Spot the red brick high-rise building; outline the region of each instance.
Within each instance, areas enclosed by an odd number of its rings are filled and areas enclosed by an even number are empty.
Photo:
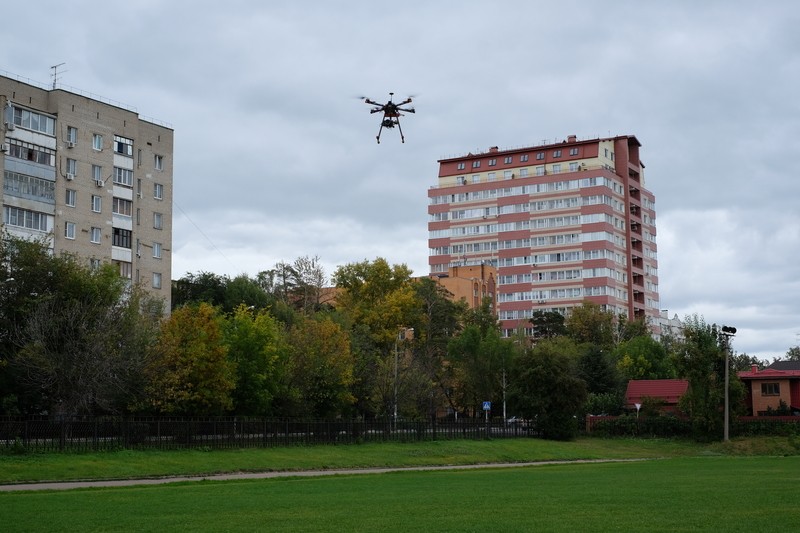
[[[645,188],[639,141],[633,135],[584,140],[571,136],[562,142],[509,150],[494,147],[485,152],[440,160],[438,184],[429,190],[429,260],[431,275],[445,274],[452,266],[489,265],[496,268],[496,308],[506,336],[521,328],[531,331],[530,317],[535,310],[564,312],[589,300],[608,310],[635,318],[656,319],[660,316],[654,195]]]

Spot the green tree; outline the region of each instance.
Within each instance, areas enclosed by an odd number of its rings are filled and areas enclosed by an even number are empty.
[[[585,381],[589,393],[599,394],[616,392],[620,389],[621,380],[614,361],[611,355],[605,352],[596,346],[590,344],[581,346],[582,352],[578,360],[578,376]]]
[[[567,330],[564,315],[556,311],[534,311],[530,321],[533,326],[533,339],[537,341],[543,339],[547,339],[567,335]]]
[[[350,388],[353,382],[353,359],[347,334],[340,326],[328,318],[318,319],[304,317],[290,329],[288,339],[287,378],[289,395],[283,399],[289,415],[308,417],[331,417],[347,413],[354,400]]]
[[[217,310],[208,303],[201,303],[195,306],[185,306],[175,310],[162,327],[157,347],[148,364],[148,403],[151,408],[160,413],[191,416],[196,415],[220,415],[232,408],[231,394],[235,386],[233,365],[227,360],[227,350],[222,337],[222,319]]]
[[[624,382],[631,380],[658,379],[671,379],[675,377],[675,368],[663,344],[656,341],[648,335],[635,337],[618,345],[614,351],[617,367]]]
[[[242,303],[225,322],[224,333],[224,343],[227,348],[228,358],[235,370],[235,387],[231,394],[234,413],[244,415],[264,415],[273,414],[272,405],[280,380],[278,373],[278,361],[285,343],[282,331],[276,320],[265,309],[257,313]]]
[[[599,305],[587,301],[580,306],[573,308],[566,320],[565,324],[568,336],[578,344],[590,343],[604,350],[611,350],[615,344],[615,327],[616,317],[612,312],[603,310]]]
[[[675,355],[676,367],[679,376],[689,381],[689,388],[680,401],[680,407],[690,416],[695,437],[702,440],[720,438],[722,434],[724,411],[724,381],[725,363],[724,344],[726,340],[716,326],[706,324],[702,317],[696,315],[685,318],[683,331],[684,339]],[[744,386],[737,378],[734,369],[730,369],[729,403],[732,408],[732,416],[740,412],[744,395]]]
[[[172,283],[172,308],[176,309],[184,305],[204,302],[214,306],[222,307],[226,302],[226,289],[229,282],[229,277],[207,272],[199,272],[195,274],[188,273]]]
[[[800,361],[800,346],[795,346],[790,348],[786,353],[785,360],[790,361]]]
[[[578,417],[587,398],[586,383],[577,376],[578,346],[569,338],[557,338],[538,342],[534,348],[519,356],[516,360],[513,373],[514,377],[509,388],[509,399],[515,411],[533,422],[544,438],[559,440],[568,440],[576,437],[578,432]]]

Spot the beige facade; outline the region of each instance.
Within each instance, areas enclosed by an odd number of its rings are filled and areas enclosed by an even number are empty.
[[[170,307],[172,230],[173,128],[140,117],[135,110],[60,89],[47,89],[0,75],[0,106],[3,126],[0,130],[0,166],[3,170],[3,229],[16,236],[47,239],[54,252],[72,253],[84,259],[89,267],[111,262],[118,267],[122,276],[140,284],[165,301],[165,310]]]

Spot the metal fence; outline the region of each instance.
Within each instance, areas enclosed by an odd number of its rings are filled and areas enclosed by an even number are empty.
[[[462,439],[515,438],[534,436],[535,432],[525,424],[509,424],[503,420],[459,419],[412,421],[386,419],[364,420],[307,420],[280,418],[240,417],[178,418],[158,417],[0,417],[0,453],[27,452],[95,451],[119,449],[221,449],[260,448],[323,444],[350,444],[368,442],[402,442]]]

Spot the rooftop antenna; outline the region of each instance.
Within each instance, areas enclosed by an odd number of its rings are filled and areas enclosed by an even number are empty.
[[[58,68],[66,64],[67,63],[63,62],[61,63],[50,67],[53,72],[51,75],[53,79],[52,89],[55,90],[57,86],[59,80],[58,76],[59,76]],[[62,74],[67,71],[62,71],[61,74]]]

